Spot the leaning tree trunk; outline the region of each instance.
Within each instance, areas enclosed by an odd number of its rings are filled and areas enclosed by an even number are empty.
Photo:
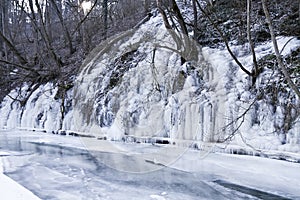
[[[108,22],[108,0],[103,0],[102,4],[103,10],[103,20],[104,28],[103,26],[105,39],[107,38]]]
[[[266,0],[262,0],[262,4],[263,8],[266,18],[271,36],[272,41],[274,49],[278,64],[280,68],[283,73],[285,78],[289,85],[291,87],[298,97],[300,100],[300,93],[299,89],[294,83],[291,79],[291,78],[287,70],[287,69],[282,60],[281,57],[278,46],[274,31],[274,30],[271,19],[270,14],[266,5]]]
[[[8,2],[4,0],[2,0],[0,3],[1,8],[0,13],[1,22],[0,20],[1,30],[0,30],[2,33],[6,38],[7,34],[8,22],[7,18],[8,12]],[[5,56],[6,61],[7,59],[8,54],[7,50],[7,47],[5,43],[2,39],[0,42],[2,54]]]

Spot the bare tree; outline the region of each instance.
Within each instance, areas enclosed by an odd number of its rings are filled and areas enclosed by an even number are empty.
[[[0,28],[3,36],[6,37],[8,28],[8,19],[7,21],[8,15],[8,2],[4,0],[1,0],[0,3],[0,7],[1,11],[0,16]],[[6,44],[2,39],[0,44],[2,48],[1,47],[2,55],[7,57],[7,48]]]
[[[275,35],[274,29],[272,23],[271,17],[267,7],[266,0],[262,0],[262,4],[263,8],[266,18],[271,36],[272,41],[276,57],[278,64],[286,80],[291,88],[295,92],[299,99],[300,99],[300,93],[299,89],[292,80],[288,71],[282,60],[280,53]]]
[[[178,6],[175,0],[161,1],[163,0],[157,0],[157,6],[162,17],[166,28],[169,32],[175,42],[177,46],[177,50],[179,50],[181,54],[182,55],[188,54],[187,51],[189,51],[189,47],[191,46],[188,34],[188,30],[186,24]],[[186,62],[186,58],[184,56],[181,56],[181,62],[182,64]],[[178,27],[179,24],[179,29]]]
[[[172,18],[175,18],[179,25],[182,33],[186,35],[188,35],[188,31],[186,25],[186,24],[178,6],[175,0],[161,1],[163,0],[157,0],[157,6],[163,18],[165,25],[167,29],[172,29],[172,27],[169,21],[173,22],[172,26],[178,26],[174,23],[174,19]],[[169,20],[167,14],[167,12],[169,15]]]
[[[251,6],[252,0],[247,0],[247,36],[251,52],[252,56],[253,63],[254,67],[254,71],[253,74],[254,80],[255,80],[258,75],[259,71],[257,62],[256,55],[255,51],[254,46],[251,35],[251,17],[250,19],[251,11]],[[253,81],[254,84],[255,81]]]
[[[103,14],[103,21],[104,29],[105,33],[104,34],[106,39],[107,35],[108,23],[108,0],[103,0],[102,4]]]
[[[201,11],[206,17],[212,25],[217,31],[225,44],[227,50],[235,62],[240,68],[240,69],[248,75],[252,77],[253,75],[254,77],[254,73],[249,71],[249,70],[245,68],[241,62],[240,62],[231,49],[229,45],[229,42],[227,38],[223,32],[218,26],[217,24],[205,10],[202,6],[198,0],[196,0],[196,2],[198,6]]]
[[[102,1],[96,0],[90,0],[92,7],[84,14],[81,6],[82,0],[21,0],[0,0],[0,69],[1,74],[8,74],[7,79],[4,75],[0,77],[0,83],[8,81],[12,88],[24,82],[31,83],[50,81],[60,84],[70,79],[76,72],[85,56],[98,44],[104,39],[120,31],[132,28],[140,19],[144,18],[145,11],[139,7],[144,2],[129,0],[106,0]],[[109,24],[114,20],[116,20],[114,25]],[[84,35],[87,40],[82,40]],[[118,17],[121,12],[122,16]]]
[[[198,27],[197,29],[198,25],[198,12],[197,7],[196,0],[192,0],[193,9],[194,15],[194,20],[193,24],[194,28],[194,39],[197,40],[198,38]]]
[[[65,23],[65,21],[63,17],[61,6],[61,2],[60,2],[59,6],[55,0],[50,0],[53,8],[55,12],[59,19],[59,23],[60,22],[64,32],[65,38],[68,44],[69,48],[70,54],[73,54],[75,51],[74,47],[73,49],[72,39],[70,33],[70,32],[67,27]]]

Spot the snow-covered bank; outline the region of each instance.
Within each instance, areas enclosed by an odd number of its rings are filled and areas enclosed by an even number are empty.
[[[25,188],[8,177],[1,173],[0,174],[0,183],[1,197],[2,199],[11,200],[38,200],[40,199],[31,192]]]
[[[41,199],[36,196],[30,191],[25,188],[2,173],[3,172],[2,165],[2,157],[4,156],[8,156],[12,155],[8,152],[4,152],[0,151],[0,187],[1,199],[10,200],[37,200]]]
[[[171,144],[171,140],[169,138],[157,137],[137,137],[132,135],[124,136],[121,141],[111,140],[105,137],[95,137],[94,133],[81,132],[58,130],[48,134],[61,135],[59,144],[64,144],[64,146],[73,147],[78,148],[80,145],[82,149],[88,148],[90,150],[94,150],[112,152],[115,150],[113,146],[101,145],[109,143],[109,141],[115,141],[115,144],[122,145],[123,142],[126,145],[132,145],[136,148],[143,148],[143,145],[151,144],[154,145],[176,147],[184,148],[188,148],[192,150],[197,150],[201,152],[216,153],[239,155],[243,155],[260,157],[291,162],[296,163],[300,163],[300,153],[296,151],[291,152],[291,151],[284,149],[275,150],[254,148],[245,143],[241,144],[217,143],[213,143],[197,141],[181,140],[172,140],[174,144]],[[25,133],[34,132],[38,134],[43,134],[48,132],[44,129],[26,128],[22,127],[15,130],[9,130],[18,132],[20,131]],[[72,146],[74,145],[68,146],[71,141],[77,141],[77,146]],[[38,143],[44,143],[43,139],[35,142]],[[46,143],[51,143],[53,140],[47,140]],[[104,148],[105,147],[113,147],[112,149]],[[58,143],[54,139],[55,146]],[[143,144],[140,146],[135,144]]]

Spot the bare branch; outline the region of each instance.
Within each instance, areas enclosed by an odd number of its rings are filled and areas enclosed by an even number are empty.
[[[244,72],[248,75],[251,76],[255,75],[254,74],[246,69],[242,64],[237,58],[232,51],[229,45],[228,39],[226,37],[214,21],[206,12],[202,7],[198,0],[196,0],[196,2],[198,6],[201,11],[207,18],[213,26],[218,32],[222,39],[225,44],[226,47],[229,53],[236,63],[241,69]]]
[[[96,6],[98,0],[95,0],[95,1],[92,7],[91,8],[81,21],[79,22],[74,30],[71,35],[73,35],[79,30],[82,25],[87,19],[90,14]]]
[[[266,5],[266,0],[262,0],[263,9],[265,14],[271,36],[271,37],[273,44],[274,49],[278,64],[286,79],[290,87],[291,87],[298,97],[300,100],[300,93],[299,89],[291,79],[291,78],[282,60],[279,50],[272,23],[271,19],[270,14]]]
[[[36,75],[40,75],[39,74],[35,69],[31,68],[21,65],[7,61],[3,60],[0,59],[0,62],[6,64],[11,65],[20,69],[25,70],[30,72],[34,72]]]
[[[6,38],[3,34],[1,30],[0,33],[0,38],[2,38],[2,39],[13,52],[16,56],[20,62],[20,63],[25,65],[25,64],[29,63],[27,61],[21,54],[14,45],[10,42],[8,38]]]
[[[224,139],[220,142],[223,142],[231,140],[236,134],[240,128],[244,121],[244,119],[245,115],[249,112],[252,107],[256,102],[257,99],[255,99],[242,114],[235,119],[233,120],[228,124],[224,127],[222,128],[223,130],[226,129],[226,128],[231,126],[236,123],[240,120],[241,120],[241,121],[236,129],[229,135]]]

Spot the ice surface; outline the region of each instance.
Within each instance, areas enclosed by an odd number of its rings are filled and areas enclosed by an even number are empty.
[[[13,155],[12,153],[5,151],[7,152],[4,152],[0,151],[0,185],[1,197],[2,199],[13,200],[25,200],[23,199],[30,200],[38,200],[40,199],[31,192],[19,184],[3,174],[3,167],[2,165],[3,161],[3,156],[8,156]]]
[[[300,199],[299,184],[299,164],[256,157],[219,154],[204,154],[198,151],[187,150],[170,165],[165,158],[171,155],[177,148],[172,148],[168,151],[161,151],[153,163],[140,161],[147,158],[148,153],[155,152],[162,147],[143,144],[135,144],[115,143],[123,152],[109,153],[104,150],[98,153],[89,154],[83,149],[79,138],[61,136],[26,132],[5,132],[9,146],[2,142],[1,145],[2,149],[10,148],[5,152],[16,152],[21,151],[32,154],[20,153],[0,158],[4,172],[43,199],[122,199],[126,198],[133,199],[257,199],[252,196],[228,189],[216,184],[215,181],[220,180],[281,196],[293,199]],[[142,173],[127,173],[116,170],[105,164],[105,158],[112,158],[118,156],[118,165],[130,166],[134,163],[139,163],[145,166],[158,166],[156,171]],[[133,154],[123,154],[129,151]],[[140,154],[139,158],[135,157]],[[109,143],[109,141],[101,141]]]

